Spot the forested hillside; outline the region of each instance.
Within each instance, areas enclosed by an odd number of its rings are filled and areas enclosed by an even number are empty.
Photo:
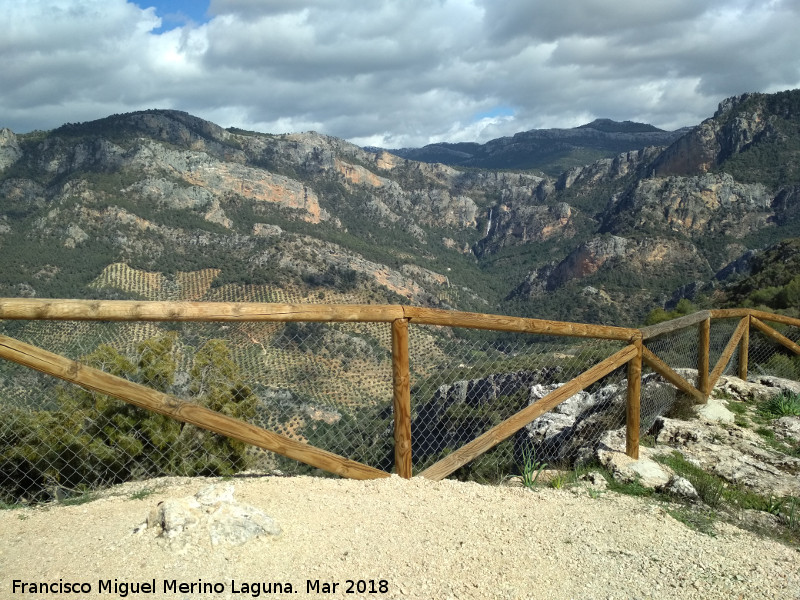
[[[10,296],[311,301],[395,302],[560,319],[635,325],[685,287],[708,282],[745,253],[800,234],[799,202],[800,90],[771,94],[751,94],[725,100],[715,115],[666,146],[644,147],[568,169],[556,177],[526,170],[486,170],[416,162],[381,151],[368,151],[341,140],[312,132],[279,135],[222,128],[179,111],[151,110],[23,134],[0,132],[0,295]],[[578,130],[583,137],[662,135],[640,124],[598,121]]]

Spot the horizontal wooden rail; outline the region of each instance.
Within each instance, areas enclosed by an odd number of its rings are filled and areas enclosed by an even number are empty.
[[[404,314],[411,319],[411,324],[422,324],[469,328],[548,335],[578,337],[631,341],[639,336],[639,329],[616,327],[525,318],[415,307],[404,307]]]
[[[119,300],[100,301],[84,300],[16,299],[0,299],[0,319],[35,320],[92,320],[115,321],[190,321],[213,322],[250,321],[284,322],[297,321],[326,322],[390,322],[404,317],[402,305],[350,305],[196,302],[125,301]]]
[[[34,346],[0,335],[0,357],[47,374],[76,384],[88,389],[112,396],[131,404],[265,449],[345,477],[357,479],[371,479],[389,477],[388,473],[261,428],[147,387],[104,372]]]
[[[712,309],[708,311],[712,319],[727,319],[749,317],[753,310],[748,308],[735,308],[731,309]]]
[[[673,332],[682,329],[696,325],[708,319],[711,315],[710,311],[699,311],[699,312],[688,315],[653,325],[641,328],[643,340],[645,340],[664,334]]]
[[[790,317],[757,310],[751,310],[749,313],[750,316],[765,321],[800,327],[800,319]]]
[[[444,458],[422,472],[420,476],[434,480],[441,480],[478,456],[502,442],[535,419],[626,363],[638,355],[637,345],[629,345],[558,388],[524,409],[518,412]]]
[[[262,321],[277,322],[300,321],[331,322],[391,322],[403,318],[409,318],[413,323],[561,336],[587,337],[628,341],[638,336],[636,329],[513,317],[395,305],[336,305],[202,302],[180,302],[63,300],[0,298],[0,319],[33,320],[168,321]]]

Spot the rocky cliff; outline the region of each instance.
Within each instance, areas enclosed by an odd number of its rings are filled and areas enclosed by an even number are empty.
[[[277,135],[222,128],[182,112],[151,110],[21,135],[0,131],[0,244],[6,256],[0,283],[1,295],[87,296],[122,293],[87,287],[108,265],[122,263],[140,272],[170,274],[218,268],[215,285],[297,286],[309,297],[336,286],[364,291],[363,301],[402,301],[482,311],[514,312],[534,316],[635,324],[654,306],[669,299],[675,289],[705,279],[747,251],[800,232],[800,174],[797,170],[800,91],[771,95],[748,95],[724,101],[716,115],[667,145],[630,149],[588,164],[572,166],[556,177],[520,171],[472,169],[418,162],[382,151],[368,151],[341,140],[313,132]],[[596,123],[569,132],[569,139],[668,143],[674,138],[633,124]],[[524,149],[531,139],[554,144],[556,133],[527,133],[487,147]]]

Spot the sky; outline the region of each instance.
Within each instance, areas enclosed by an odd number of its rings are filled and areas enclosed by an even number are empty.
[[[414,147],[437,142],[484,141],[536,128],[574,127],[597,118],[646,122],[667,130],[694,125],[713,115],[721,99],[746,92],[772,92],[800,87],[800,0],[460,0],[60,0],[0,0],[0,125],[19,133],[149,108],[180,109],[220,125],[271,133],[315,130],[360,144],[391,148]]]

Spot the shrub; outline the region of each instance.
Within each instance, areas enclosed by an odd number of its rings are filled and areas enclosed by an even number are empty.
[[[164,475],[228,475],[245,468],[245,444],[134,406],[117,399],[69,384],[58,387],[55,410],[28,411],[14,408],[0,427],[0,498],[46,500],[63,494],[128,480]],[[210,340],[196,352],[189,374],[188,394],[193,402],[230,416],[246,420],[254,415],[257,398],[241,382],[239,373],[223,340]],[[84,362],[114,375],[146,384],[165,392],[171,391],[176,378],[178,359],[175,332],[139,343],[135,360],[128,359],[109,346],[103,345],[84,358]]]
[[[800,415],[800,395],[796,394],[782,393],[771,398],[759,407],[759,412],[767,416],[776,418],[786,416],[796,416]]]

